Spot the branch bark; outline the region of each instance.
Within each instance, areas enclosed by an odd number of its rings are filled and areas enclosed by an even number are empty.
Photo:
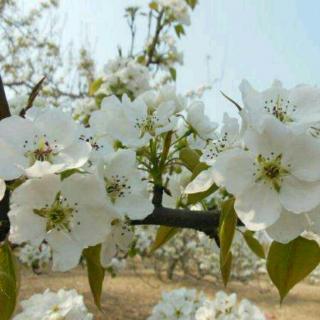
[[[131,220],[131,225],[159,225],[178,228],[187,228],[197,230],[203,232],[212,238],[216,238],[217,234],[217,230],[219,226],[220,215],[218,210],[212,211],[193,211],[185,209],[174,209],[163,207],[155,207],[153,212],[143,220]]]
[[[10,229],[10,224],[8,216],[10,199],[9,201],[9,191],[7,190],[4,197],[0,202],[0,242],[1,242],[5,240]],[[1,76],[0,74],[0,120],[10,116],[10,111],[5,92]]]

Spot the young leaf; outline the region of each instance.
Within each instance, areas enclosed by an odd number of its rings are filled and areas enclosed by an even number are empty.
[[[175,26],[175,31],[178,37],[179,37],[180,39],[181,35],[185,35],[185,31],[183,26],[180,24],[179,24]]]
[[[193,171],[197,165],[198,165],[200,156],[199,155],[197,152],[189,148],[185,147],[186,148],[181,149],[179,155],[180,160],[182,161],[191,172],[193,172]]]
[[[260,258],[265,259],[265,252],[263,247],[260,243],[255,237],[254,239],[254,233],[251,231],[248,230],[243,233],[243,236],[248,246],[251,250],[254,253]]]
[[[90,84],[89,91],[89,95],[92,96],[96,93],[102,84],[103,83],[103,79],[99,78],[100,79],[97,79]]]
[[[188,5],[193,9],[195,8],[198,2],[198,0],[186,0]]]
[[[232,260],[233,257],[231,252],[229,252],[225,260],[223,265],[220,264],[221,273],[223,281],[225,287],[227,287],[228,282],[230,277],[231,272]]]
[[[157,231],[155,242],[152,245],[150,249],[150,253],[152,254],[153,253],[159,248],[172,238],[175,234],[176,235],[179,230],[179,229],[171,227],[164,226],[160,226]]]
[[[171,77],[174,81],[176,81],[177,75],[176,69],[174,68],[169,68],[169,70]]]
[[[232,256],[230,251],[235,232],[235,230],[237,223],[237,217],[234,208],[234,199],[229,199],[222,204],[221,209],[221,214],[219,230],[220,248],[220,268],[225,286],[227,285],[231,269]]]
[[[104,279],[105,275],[105,271],[100,262],[100,257],[101,245],[96,245],[96,246],[88,248],[83,251],[83,255],[86,260],[87,266],[88,278],[91,290],[94,300],[95,304],[101,312],[102,311],[101,302],[101,297]]]
[[[1,320],[10,320],[14,312],[17,300],[18,293],[19,287],[19,279],[15,262],[13,255],[8,242],[5,242],[0,248],[0,310]]]
[[[150,9],[154,10],[158,10],[158,3],[154,1],[153,1],[150,3],[149,4]]]
[[[281,303],[289,292],[297,283],[301,281],[315,269],[320,264],[320,249],[317,242],[300,237],[299,237],[286,244],[275,242],[271,245],[267,259],[267,267],[268,273],[272,281],[279,291]]]

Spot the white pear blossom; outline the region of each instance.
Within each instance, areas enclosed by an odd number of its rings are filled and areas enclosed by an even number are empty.
[[[167,10],[170,17],[180,23],[186,25],[190,25],[190,21],[189,8],[186,1],[182,0],[156,0],[156,2],[161,6],[159,7],[164,8]]]
[[[112,140],[109,136],[105,135],[102,135],[95,131],[94,128],[86,127],[82,127],[82,125],[79,131],[79,139],[82,141],[86,142],[91,145],[91,151],[89,160],[87,164],[89,165],[96,164],[100,161],[102,161],[105,157],[114,152],[114,149],[112,145]]]
[[[104,99],[100,110],[93,113],[90,120],[90,124],[97,132],[111,136],[114,140],[118,140],[126,146],[136,148],[147,144],[152,137],[171,130],[175,127],[177,120],[176,116],[174,115],[175,107],[174,103],[166,103],[160,104],[156,110],[150,113],[146,104],[139,96],[136,100],[132,101],[125,95],[122,98],[122,102],[113,96]]]
[[[114,220],[111,225],[111,232],[107,236],[102,244],[101,249],[100,257],[101,265],[106,268],[109,267],[113,259],[121,254],[126,254],[128,251],[133,240],[134,234],[132,227],[131,227],[124,222],[120,220]]]
[[[0,201],[2,200],[5,194],[6,189],[6,185],[4,180],[0,178]]]
[[[151,112],[157,109],[164,104],[173,104],[175,107],[174,113],[178,113],[182,111],[186,108],[187,100],[184,96],[177,94],[174,85],[166,84],[157,89],[149,90],[141,94],[140,96],[144,101],[147,104],[148,108]]]
[[[242,94],[243,102],[245,107],[242,113],[245,119],[248,118],[250,124],[260,131],[264,129],[264,119],[267,117],[271,117],[299,132],[304,132],[314,124],[320,122],[320,88],[304,85],[299,85],[291,89],[287,89],[283,88],[281,82],[276,79],[270,89],[260,92],[256,91],[246,80],[243,80],[240,86],[240,90]]]
[[[191,176],[191,174],[188,170],[184,169],[182,169],[181,173],[177,174],[178,173],[174,173],[169,176],[168,177],[168,183],[166,188],[170,191],[170,195],[164,193],[163,198],[163,206],[171,208],[176,208],[178,207],[180,202],[184,202],[184,192],[185,188],[190,180]]]
[[[92,112],[98,109],[98,107],[93,97],[86,98],[88,97],[80,99],[76,100],[76,101],[73,107],[72,114],[74,119],[77,120],[81,121],[83,123],[87,123],[88,119],[89,119]]]
[[[262,230],[272,225],[277,221],[284,210],[296,215],[305,213],[314,209],[319,205],[320,180],[320,164],[318,160],[320,155],[320,148],[318,142],[308,135],[304,134],[294,136],[289,129],[273,119],[267,119],[264,131],[261,133],[249,128],[244,135],[245,144],[249,151],[237,149],[228,150],[219,155],[210,172],[218,185],[223,186],[235,197],[235,209],[239,217],[249,230]],[[287,232],[288,228],[284,228],[283,233]]]
[[[102,77],[103,82],[96,94],[103,94],[108,96],[114,94],[118,96],[123,96],[121,95],[126,94],[133,98],[137,96],[150,88],[150,75],[148,69],[144,66],[135,61],[136,60],[120,57],[113,60],[110,60],[104,69],[104,73]]]
[[[16,116],[11,116],[0,121],[0,145],[1,149],[0,162],[0,177],[10,180],[15,179],[23,175],[31,177],[39,177],[45,175],[83,166],[88,160],[91,150],[90,144],[78,139],[78,131],[76,123],[72,120],[71,116],[61,110],[54,108],[38,109],[32,108],[27,112],[26,119]]]
[[[191,128],[197,136],[204,140],[212,139],[214,135],[216,128],[217,130],[218,124],[216,123],[211,121],[207,115],[205,115],[205,107],[203,103],[199,101],[195,101],[188,107],[187,112],[187,121]]]
[[[177,319],[186,320],[193,320],[197,309],[203,303],[204,299],[203,293],[199,293],[194,289],[179,288],[170,292],[164,292],[160,301],[153,309],[150,317],[148,317],[148,320],[173,320]]]
[[[220,132],[214,139],[210,140],[208,144],[204,149],[201,158],[200,156],[200,161],[207,163],[208,165],[212,165],[215,161],[218,155],[222,152],[226,150],[241,146],[240,133],[240,127],[237,119],[229,117],[227,113],[224,113],[223,118],[223,124],[221,128]]]
[[[99,181],[94,175],[74,174],[61,182],[58,175],[48,175],[41,178],[29,180],[16,189],[12,195],[12,204],[8,215],[11,223],[10,240],[14,243],[20,244],[29,241],[34,245],[39,245],[45,239],[52,249],[54,270],[65,271],[75,267],[78,263],[83,249],[103,242],[110,230],[110,219],[117,215],[107,204],[103,187]]]
[[[147,182],[142,180],[142,176],[140,172],[137,168],[136,155],[134,151],[130,150],[119,150],[106,158],[103,170],[104,183],[108,198],[116,210],[124,217],[128,217],[131,219],[142,219],[153,212],[153,207],[150,199],[149,198],[148,187]]]
[[[67,290],[61,289],[56,293],[46,289],[43,294],[36,294],[27,300],[21,301],[22,312],[16,315],[13,320],[62,320],[93,320],[93,314],[89,313],[84,303],[83,296],[79,295],[76,290]]]
[[[40,246],[35,246],[28,243],[26,243],[23,247],[18,250],[18,257],[21,262],[30,268],[38,269],[42,269],[48,266],[49,263],[51,258],[51,250],[49,246],[45,243],[40,244]]]

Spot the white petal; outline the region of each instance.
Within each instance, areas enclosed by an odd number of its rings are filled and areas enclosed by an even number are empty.
[[[77,266],[79,262],[83,247],[76,241],[70,236],[70,234],[63,231],[58,231],[54,230],[47,235],[47,240],[52,250],[53,260],[53,268],[52,266],[53,271],[60,271],[64,272],[69,270]]]
[[[235,205],[235,209],[237,214],[241,220],[246,226],[249,230],[257,231],[262,230],[273,224],[279,217],[282,210],[282,207],[279,201],[279,197],[277,192],[270,185],[260,182],[248,189],[242,194],[236,197]]]
[[[254,173],[253,159],[251,153],[238,149],[233,149],[221,153],[217,158],[215,162],[212,167],[212,172],[214,180],[218,185],[226,187],[227,191],[235,195],[240,194],[243,192],[253,184],[255,180]]]
[[[282,154],[284,150],[290,146],[293,139],[294,138],[292,133],[285,125],[278,121],[273,118],[267,118],[263,121],[265,126],[262,132],[260,133],[254,129],[249,128],[245,131],[244,138],[244,142],[246,146],[252,152],[256,155],[260,154],[266,157],[272,153],[276,156]]]
[[[94,175],[92,174],[84,174],[76,173],[61,182],[61,190],[62,194],[66,197],[68,202],[73,206],[74,203],[78,203],[80,207],[81,206],[90,206],[94,208],[100,208],[106,206],[106,197],[103,182]]]
[[[283,211],[281,214],[279,219],[272,225],[266,229],[269,236],[275,241],[283,243],[287,243],[294,239],[303,233],[308,227],[308,221],[304,213],[299,215],[287,211]]]
[[[196,178],[189,183],[186,188],[185,191],[186,194],[190,194],[194,193],[203,192],[209,189],[214,183],[214,179],[211,168],[208,168],[210,169],[200,172],[200,173]]]
[[[9,145],[0,139],[0,176],[7,180],[12,180],[18,178],[24,174],[23,168],[27,167],[29,164],[28,160],[23,154],[20,150],[13,145]]]
[[[22,118],[18,116],[11,116],[0,121],[0,138],[8,144],[14,147],[16,150],[23,151],[24,141],[34,137],[34,135],[39,133],[32,122],[26,119]]]
[[[58,172],[63,170],[65,166],[64,164],[51,164],[50,162],[46,161],[36,161],[32,166],[24,170],[26,176],[30,178],[35,178],[40,177]]]
[[[5,181],[0,178],[0,202],[3,198],[6,190],[6,186]]]
[[[110,178],[115,175],[117,174],[126,176],[132,174],[133,170],[134,172],[136,168],[136,154],[134,151],[130,150],[118,150],[120,151],[114,152],[115,153],[109,155],[106,159],[106,163],[105,172],[106,176]]]
[[[287,210],[296,213],[300,213],[309,211],[313,209],[320,204],[320,196],[319,198],[320,190],[320,182],[308,182],[302,181],[298,179],[293,176],[285,176],[281,185],[279,197],[282,204]]]
[[[102,266],[106,268],[111,262],[112,258],[116,255],[117,251],[115,242],[111,234],[110,235],[109,234],[103,243],[102,243],[100,255],[100,261]]]
[[[9,211],[8,215],[11,223],[9,239],[14,243],[20,244],[24,242],[29,241],[35,245],[39,245],[45,239],[46,231],[46,219],[45,219],[33,213],[33,208],[24,206],[20,207],[15,206]]]
[[[131,194],[121,198],[118,198],[115,204],[115,208],[124,215],[129,217],[131,219],[143,219],[147,216],[151,214],[153,211],[153,206],[151,201],[149,198],[147,193],[143,194]]]
[[[39,179],[35,179],[29,180],[24,183],[15,190],[12,195],[12,203],[16,205],[23,206],[27,206],[38,209],[43,208],[47,205],[51,205],[54,201],[57,194],[60,190],[60,178],[55,175],[48,175]]]
[[[300,179],[308,181],[314,181],[319,180],[320,176],[320,145],[318,140],[306,135],[298,135],[300,136],[295,136],[292,145],[288,146],[287,157],[287,162],[291,164],[290,172]]]
[[[64,164],[64,169],[80,168],[82,166],[88,161],[92,149],[90,144],[86,142],[82,141],[77,141],[72,144],[67,148],[63,149],[55,158],[54,156],[53,162],[57,164]]]
[[[100,208],[84,207],[79,209],[77,213],[74,216],[74,225],[72,231],[73,237],[79,241],[83,247],[92,246],[103,242],[105,238],[110,231],[110,227],[111,217],[107,215],[110,213],[111,208],[104,207]]]
[[[45,108],[38,115],[33,121],[36,126],[40,132],[45,133],[50,144],[54,144],[65,147],[71,144],[77,137],[77,124],[72,118],[70,114],[65,112],[58,108]]]

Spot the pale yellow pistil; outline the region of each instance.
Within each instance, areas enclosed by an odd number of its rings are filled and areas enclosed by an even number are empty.
[[[70,225],[71,220],[73,216],[74,209],[64,204],[61,199],[61,195],[59,193],[56,198],[51,207],[47,207],[39,209],[34,209],[34,213],[42,217],[47,219],[46,230],[48,232],[54,229],[58,230],[58,231],[62,230],[66,231],[71,232]]]
[[[257,176],[256,180],[257,182],[263,180],[271,183],[275,189],[275,190],[279,192],[281,187],[282,177],[288,174],[288,170],[283,167],[281,162],[282,158],[281,154],[276,157],[272,159],[263,157],[261,154],[257,158],[258,167],[255,174]]]

